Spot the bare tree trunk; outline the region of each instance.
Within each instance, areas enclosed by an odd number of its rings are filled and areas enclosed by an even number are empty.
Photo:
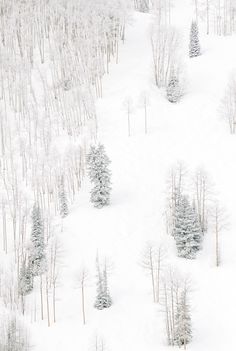
[[[145,134],[147,134],[147,107],[146,98],[145,101],[144,107],[145,115]]]
[[[195,13],[196,23],[198,23],[198,0],[194,0],[195,2]]]
[[[82,306],[83,318],[83,322],[84,326],[86,324],[85,313],[85,304],[84,289],[84,284],[82,284],[81,290],[82,302]]]
[[[43,286],[42,275],[40,275],[40,300],[41,304],[40,302],[41,308],[41,318],[43,321],[44,317],[43,304]]]
[[[215,252],[216,266],[218,267],[220,263],[219,254],[219,236],[218,219],[218,215],[216,212],[215,223]]]
[[[210,23],[209,14],[209,0],[206,0],[206,13],[207,27],[207,32],[206,30],[207,34],[207,36],[210,32],[210,25],[209,21]]]
[[[49,291],[48,280],[48,276],[46,276],[46,299],[47,311],[47,315],[48,327],[50,327],[50,314],[49,299]]]

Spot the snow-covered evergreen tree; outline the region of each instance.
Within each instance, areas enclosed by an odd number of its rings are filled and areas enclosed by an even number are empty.
[[[200,250],[203,236],[202,232],[197,213],[192,206],[191,206],[187,196],[183,195],[179,198],[179,203],[176,209],[175,215],[176,217],[175,219],[174,236],[176,243],[178,254],[177,256],[191,259],[195,258],[197,252]]]
[[[59,194],[60,210],[60,214],[62,218],[65,218],[68,214],[68,203],[66,194],[65,189],[65,187],[64,176],[62,176],[60,181],[59,188]]]
[[[168,101],[169,101],[172,103],[177,103],[179,100],[181,96],[181,92],[179,80],[177,74],[174,72],[173,71],[170,75],[169,81],[168,83],[166,92]]]
[[[149,12],[150,8],[149,0],[140,0],[138,1],[137,2],[137,6],[139,11],[142,12],[146,13]]]
[[[89,174],[89,177],[94,186],[91,192],[91,201],[95,207],[100,208],[104,206],[109,204],[110,200],[111,184],[111,173],[108,167],[110,161],[108,157],[105,152],[104,146],[100,144],[97,146],[91,146],[90,151],[87,157],[87,162]]]
[[[31,267],[30,263],[26,263],[24,259],[20,272],[19,279],[19,291],[20,295],[24,296],[30,293],[33,289],[33,278],[32,265]]]
[[[3,351],[29,351],[30,347],[29,342],[29,338],[28,331],[17,314],[12,313],[8,315],[4,315],[4,317],[1,322],[0,329],[1,333],[0,344],[0,350]]]
[[[181,295],[177,304],[177,306],[175,316],[175,321],[174,340],[174,344],[180,347],[185,346],[191,341],[192,337],[191,319],[190,310],[189,306],[187,302],[187,294],[185,288],[181,293]]]
[[[199,56],[200,54],[201,56],[201,51],[200,47],[198,31],[198,26],[196,22],[194,21],[193,20],[191,27],[190,37],[189,52],[189,56],[190,58]]]
[[[109,292],[107,278],[107,268],[106,263],[104,266],[102,270],[101,269],[98,258],[97,259],[97,293],[95,302],[94,307],[97,309],[101,310],[107,308],[109,308],[112,304],[112,300]]]
[[[31,244],[29,258],[29,263],[32,268],[32,273],[35,277],[41,274],[45,271],[46,265],[45,245],[44,240],[44,230],[43,221],[40,208],[39,208],[38,204],[35,203],[33,208],[32,215],[32,227],[31,236],[30,241],[31,239]]]

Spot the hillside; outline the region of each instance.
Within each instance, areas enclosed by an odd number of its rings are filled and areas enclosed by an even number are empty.
[[[109,73],[103,77],[103,95],[95,100],[98,128],[97,141],[103,144],[111,161],[112,183],[111,204],[101,209],[94,209],[88,198],[91,187],[87,174],[83,180],[81,188],[69,208],[69,215],[62,221],[57,215],[53,221],[60,248],[59,267],[56,296],[57,306],[57,322],[48,328],[46,320],[31,324],[33,313],[26,315],[34,351],[68,349],[85,351],[103,348],[95,345],[96,336],[104,340],[104,350],[116,351],[141,350],[155,351],[172,349],[167,344],[165,329],[165,316],[163,304],[153,303],[150,277],[141,264],[143,251],[147,242],[161,243],[165,249],[165,262],[163,277],[170,268],[178,275],[191,279],[190,299],[193,340],[186,348],[191,351],[210,351],[235,350],[236,342],[233,337],[235,329],[234,322],[236,287],[233,276],[236,269],[236,221],[234,217],[236,194],[235,190],[236,168],[235,162],[236,138],[229,133],[227,124],[221,117],[220,106],[230,76],[236,67],[235,34],[228,36],[205,35],[203,23],[199,24],[201,56],[192,59],[188,57],[189,34],[193,13],[192,1],[176,0],[171,14],[173,23],[181,38],[181,53],[184,76],[184,93],[178,104],[171,104],[166,98],[165,88],[156,88],[153,76],[152,55],[150,36],[151,26],[155,19],[154,14],[131,11],[127,23],[124,43],[120,43],[118,63],[112,62]],[[166,233],[167,184],[171,168],[181,163],[186,168],[185,192],[193,194],[193,176],[200,167],[206,172],[211,184],[209,207],[213,206],[215,198],[224,209],[227,223],[220,233],[220,266],[215,267],[215,247],[214,224],[209,218],[208,229],[204,236],[202,249],[194,261],[177,257],[174,238]],[[109,268],[108,281],[113,304],[109,309],[97,310],[93,307],[96,291],[96,257],[98,253],[101,260],[106,257]],[[81,292],[78,280],[78,275],[82,267],[88,267],[89,279],[85,289],[86,324],[82,325]],[[147,113],[147,134],[144,127],[144,110],[141,99],[144,93],[148,96]],[[130,104],[130,136],[128,135],[127,100]],[[27,300],[29,305],[33,303],[34,291]],[[63,151],[67,144],[66,138]]]

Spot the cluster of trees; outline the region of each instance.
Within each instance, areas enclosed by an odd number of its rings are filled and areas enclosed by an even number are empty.
[[[190,305],[190,281],[186,278],[181,277],[179,273],[169,268],[167,263],[168,261],[167,251],[164,245],[153,242],[148,242],[142,254],[141,265],[148,272],[150,279],[152,288],[153,302],[161,304],[165,319],[167,343],[172,346],[177,346],[186,348],[186,345],[191,341],[192,337],[191,312]]]
[[[235,135],[236,131],[236,98],[235,100],[236,92],[236,84],[235,75],[233,72],[232,75],[229,80],[228,84],[226,88],[225,94],[221,102],[220,112],[222,117],[228,125],[230,133]]]
[[[167,184],[167,195],[166,225],[167,233],[173,235],[176,242],[177,253],[180,257],[189,258],[195,258],[197,253],[202,247],[203,235],[209,232],[213,233],[214,242],[213,249],[215,259],[214,260],[217,267],[220,263],[220,235],[227,226],[227,220],[224,209],[219,205],[218,201],[215,197],[212,184],[206,172],[202,169],[198,169],[193,176],[188,176],[187,169],[180,163],[171,169]]]
[[[136,106],[142,109],[143,111],[143,129],[145,134],[149,133],[148,132],[148,108],[150,104],[149,95],[147,91],[142,91],[139,97],[137,102],[134,102],[132,98],[128,96],[123,102],[123,108],[126,114],[127,118],[127,126],[128,136],[130,137],[132,133],[132,123],[131,118],[133,113],[134,113]]]
[[[10,312],[12,313],[5,313],[4,318],[1,320],[0,329],[1,336],[0,341],[0,350],[3,351],[28,351],[31,347],[30,343],[27,329],[23,322],[20,319],[14,312]]]
[[[35,315],[30,317],[32,321],[37,321],[37,313],[40,309],[40,317],[42,320],[46,317],[47,318],[48,326],[56,322],[56,290],[58,278],[58,273],[59,269],[58,265],[59,253],[59,245],[56,236],[51,233],[49,237],[46,232],[41,209],[37,203],[35,202],[32,213],[32,225],[30,239],[22,260],[18,276],[18,287],[19,305],[23,314],[31,312]],[[39,290],[39,298],[34,299],[32,309],[32,299],[26,297],[34,290],[35,294]]]
[[[1,112],[0,127],[0,140],[1,173],[0,186],[3,192],[0,209],[3,220],[2,241],[6,253],[14,240],[15,251],[19,244],[16,239],[29,220],[32,201],[38,201],[46,217],[63,212],[67,213],[67,205],[61,204],[64,188],[66,189],[68,203],[72,202],[79,188],[86,169],[86,146],[96,138],[97,125],[94,101],[96,96],[102,96],[102,77],[109,69],[111,58],[118,59],[119,43],[124,36],[127,6],[125,1],[120,0],[118,7],[116,1],[85,1],[69,1],[65,5],[64,1],[43,1],[39,3],[34,1],[24,2],[18,0],[13,4],[4,2],[1,6],[1,49],[2,53],[0,99]],[[61,153],[57,146],[61,141],[63,136],[64,153]],[[8,230],[14,233],[10,241],[6,236]],[[12,228],[7,227],[11,221]]]
[[[234,33],[236,29],[236,4],[235,0],[193,0],[195,11],[195,18],[197,22],[203,21],[205,25],[205,29],[207,34],[213,33],[217,35],[230,35]]]
[[[169,345],[174,346],[184,347],[186,349],[187,344],[191,342],[192,338],[191,308],[190,307],[190,281],[186,278],[181,277],[177,272],[170,270],[166,275],[163,281],[163,286],[162,303],[164,307],[167,341]]]
[[[103,145],[87,147],[97,139],[97,124],[95,106],[95,98],[103,95],[102,77],[109,72],[109,66],[112,59],[118,62],[120,40],[124,41],[129,2],[124,0],[92,0],[66,1],[60,0],[24,1],[18,0],[13,2],[2,2],[0,6],[1,15],[0,28],[1,73],[0,94],[0,178],[1,198],[0,202],[2,247],[5,253],[14,252],[10,274],[1,267],[0,276],[0,296],[5,307],[18,312],[10,318],[1,330],[0,349],[27,351],[29,346],[27,335],[17,316],[19,311],[25,314],[30,311],[32,321],[47,319],[48,326],[56,322],[56,291],[58,279],[58,268],[59,248],[52,219],[57,214],[63,219],[69,214],[69,208],[81,186],[87,167],[90,179],[94,186],[91,192],[91,201],[97,209],[110,204],[111,181],[110,162]],[[174,236],[179,257],[194,258],[201,247],[203,234],[207,231],[209,218],[209,190],[207,176],[201,170],[195,175],[193,195],[190,201],[184,192],[184,170],[181,166],[172,170],[169,190],[167,214],[167,231]],[[136,9],[145,12],[153,11],[157,17],[151,31],[151,41],[155,82],[158,87],[166,89],[168,101],[178,103],[182,93],[179,58],[180,36],[171,25],[171,0],[134,0]],[[160,302],[164,290],[168,342],[172,345],[185,346],[191,339],[191,322],[188,300],[188,290],[185,283],[179,285],[172,280],[161,287],[161,275],[165,254],[163,248],[147,245],[142,265],[150,272],[154,302]],[[99,310],[111,307],[112,301],[108,286],[108,274],[106,261],[102,265],[97,257],[97,293],[94,307]],[[233,1],[224,0],[217,8],[215,27],[218,34],[233,33],[235,26],[235,13]],[[224,222],[221,208],[217,204],[212,212],[214,227],[216,265],[220,265],[220,235]],[[198,34],[199,3],[195,0],[196,21],[192,23],[190,39],[189,57],[201,55]],[[227,116],[231,132],[235,133],[235,84],[230,84],[230,91],[227,95],[224,112]],[[81,289],[84,325],[86,321],[84,293],[88,274],[83,269],[79,279]],[[142,99],[145,118],[145,133],[147,133],[147,112],[148,98],[146,94]],[[130,123],[131,103],[127,100],[128,132],[130,136]],[[210,26],[210,0],[206,2],[208,33]],[[64,151],[59,151],[58,145],[63,139]],[[35,297],[31,296],[34,289]]]
[[[40,310],[40,317],[43,321],[46,317],[49,326],[56,321],[56,291],[58,279],[58,275],[60,254],[60,249],[56,239],[45,241],[44,228],[40,209],[36,203],[33,208],[32,219],[32,228],[30,240],[30,244],[28,248],[27,255],[22,263],[19,275],[19,280],[14,290],[15,298],[12,302],[12,306],[16,307],[21,305],[22,313],[30,312],[34,314],[30,320],[37,321],[37,311]],[[101,263],[97,254],[96,264],[97,276],[96,274],[97,284],[97,292],[94,307],[99,310],[108,308],[112,305],[112,301],[109,290],[108,284],[109,266],[106,259]],[[77,280],[81,289],[83,319],[83,323],[86,324],[85,299],[85,290],[89,278],[89,273],[84,267],[79,273]],[[39,304],[34,299],[32,307],[32,297],[30,293],[35,289],[39,288]],[[8,281],[9,289],[12,283],[8,277]],[[8,304],[7,296],[3,295],[6,299],[5,304]],[[0,286],[1,293],[3,291],[2,286]],[[27,307],[27,301],[29,304],[31,300],[31,304]],[[1,276],[1,283],[4,283]]]
[[[94,304],[94,308],[101,310],[109,308],[112,306],[112,300],[109,289],[108,278],[110,271],[110,266],[107,262],[107,258],[101,261],[97,253],[96,262],[96,292]],[[86,293],[86,289],[88,286],[91,279],[90,272],[83,266],[76,278],[78,283],[78,287],[80,288],[81,292],[81,304],[82,316],[83,324],[86,324],[87,317],[86,316],[86,299],[85,297]]]
[[[3,265],[1,269],[0,296],[6,307],[13,308],[24,314],[30,312],[32,321],[46,318],[49,325],[56,320],[56,291],[58,276],[58,245],[55,232],[60,230],[53,222],[54,217],[58,215],[63,219],[68,215],[70,205],[80,189],[83,178],[86,173],[86,159],[88,146],[97,139],[97,124],[95,106],[95,99],[102,96],[102,78],[109,70],[111,60],[118,62],[120,44],[125,38],[125,26],[129,9],[129,1],[121,0],[85,0],[73,1],[55,0],[27,1],[17,0],[13,2],[2,1],[0,5],[1,18],[0,29],[1,73],[0,96],[0,187],[1,192],[0,207],[1,224],[0,237],[1,247],[12,262],[10,272]],[[92,198],[98,207],[109,202],[109,187],[105,195],[97,195],[104,185],[104,179],[99,183],[99,171],[93,179],[95,187]],[[34,298],[29,295],[34,288]],[[107,182],[110,174],[107,170]]]
[[[168,24],[172,23],[171,22],[171,12],[173,4],[173,0],[133,0],[134,2],[134,8],[139,11],[142,12],[150,12],[156,14],[158,19],[159,23]]]
[[[176,29],[169,24],[163,24],[156,20],[151,29],[151,43],[153,63],[153,68],[155,84],[159,88],[164,88],[166,91],[166,98],[172,103],[178,102],[183,94],[184,89],[183,85],[183,74],[181,52],[181,44],[180,35]],[[191,58],[199,56],[201,52],[199,40],[198,27],[197,22],[193,21],[191,26],[189,48],[189,57]]]
[[[166,222],[167,234],[172,234],[175,240],[178,256],[187,259],[195,259],[197,253],[202,247],[202,243],[204,235],[208,234],[212,235],[212,242],[214,261],[215,266],[221,265],[220,248],[220,237],[227,224],[225,212],[214,198],[211,182],[203,169],[197,170],[194,176],[188,177],[188,172],[180,162],[177,166],[172,168],[169,176],[167,192],[168,192],[167,203]],[[183,277],[175,270],[169,268],[168,251],[166,247],[163,243],[148,242],[143,250],[141,260],[141,265],[148,273],[152,290],[153,302],[162,304],[165,317],[166,333],[167,343],[172,346],[186,347],[192,340],[191,305],[190,292],[191,294],[191,282],[187,277]],[[190,193],[187,197],[186,192]]]

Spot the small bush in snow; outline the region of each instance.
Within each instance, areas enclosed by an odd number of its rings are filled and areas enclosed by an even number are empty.
[[[168,101],[172,103],[176,103],[180,100],[181,94],[181,90],[179,80],[177,74],[176,74],[173,72],[170,76],[169,81],[168,83],[166,92]]]

